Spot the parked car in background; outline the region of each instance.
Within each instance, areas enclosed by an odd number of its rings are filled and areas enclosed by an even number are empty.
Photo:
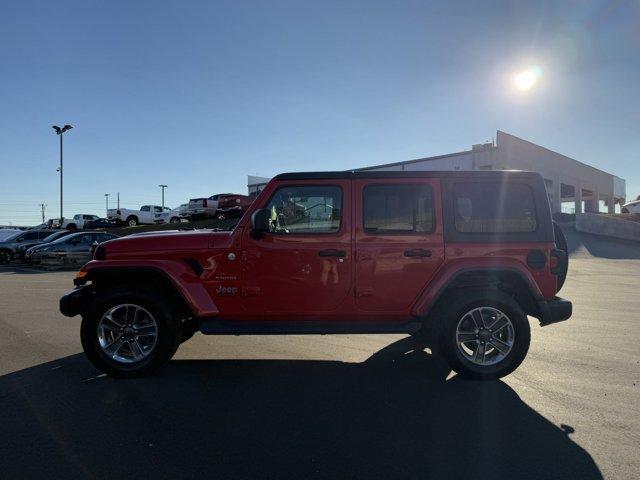
[[[174,209],[157,214],[156,218],[156,222],[161,223],[179,223],[183,221],[187,221],[186,215],[188,207],[188,204],[183,204],[178,207]]]
[[[36,240],[38,241],[43,239],[52,233],[51,230],[29,230],[25,231],[21,231],[5,239],[4,241],[0,242],[0,264],[6,264],[13,260],[16,253],[17,248],[24,242]]]
[[[217,209],[216,218],[225,218],[240,217],[248,208],[253,202],[254,198],[245,195],[233,194],[231,195],[223,195],[219,196]]]
[[[112,228],[117,226],[116,222],[110,220],[106,218],[96,218],[98,219],[87,221],[84,225],[83,229],[109,228]]]
[[[49,228],[59,228],[71,230],[83,229],[85,222],[95,220],[99,218],[97,215],[85,214],[77,214],[70,218],[57,218],[49,220]]]
[[[622,206],[621,211],[623,213],[627,213],[640,214],[640,199],[633,201],[629,202]]]
[[[75,230],[47,230],[50,234],[44,238],[39,240],[30,240],[24,241],[16,248],[16,252],[13,259],[20,260],[24,260],[26,257],[26,252],[31,248],[37,245],[43,245],[52,242],[75,232]]]
[[[0,229],[0,242],[21,232],[23,230],[6,228],[7,229]]]
[[[35,251],[31,252],[30,259],[33,263],[37,263],[53,265],[81,265],[91,260],[92,254],[92,247],[94,243],[100,244],[108,240],[118,238],[116,235],[105,232],[85,232],[74,233],[50,243],[38,247]]]
[[[117,209],[109,209],[107,212],[107,218],[119,224],[124,224],[130,226],[135,226],[139,224],[152,224],[157,223],[156,221],[157,215],[171,211],[171,208],[153,205],[144,205],[138,210],[133,210],[121,208]]]
[[[234,216],[240,216],[251,204],[254,198],[244,195],[229,193],[223,194],[217,194],[207,198],[198,198],[190,199],[186,215],[189,220],[195,220],[207,218],[226,218]]]

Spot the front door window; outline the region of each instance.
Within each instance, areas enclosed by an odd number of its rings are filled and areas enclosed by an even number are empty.
[[[340,188],[336,186],[287,186],[277,190],[267,206],[270,212],[270,232],[278,234],[314,234],[333,233],[338,231],[340,227],[342,200],[342,193]]]

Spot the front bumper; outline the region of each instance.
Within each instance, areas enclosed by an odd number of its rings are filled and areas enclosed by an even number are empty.
[[[60,311],[64,316],[72,317],[81,313],[85,308],[94,292],[90,285],[86,285],[82,286],[79,286],[68,292],[60,299],[59,304]]]
[[[539,301],[538,304],[540,312],[540,316],[539,318],[541,326],[545,326],[566,320],[572,316],[572,304],[570,301],[557,297],[553,298],[555,299],[549,300]]]

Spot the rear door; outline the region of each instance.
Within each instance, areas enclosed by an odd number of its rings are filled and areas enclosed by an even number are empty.
[[[258,316],[266,316],[272,319],[311,319],[315,314],[319,320],[349,315],[353,305],[351,293],[352,278],[351,227],[351,181],[344,179],[330,180],[317,180],[312,183],[280,182],[259,207],[269,209],[271,213],[271,231],[262,235],[259,239],[252,238],[248,229],[243,233],[242,248],[242,299],[244,310]]]
[[[405,179],[387,179],[355,180],[354,185],[354,199],[357,197],[354,222],[356,245],[355,279],[356,287],[356,306],[359,311],[403,315],[408,313],[422,290],[429,282],[444,260],[444,249],[442,223],[440,186],[439,179],[425,178],[409,178]]]

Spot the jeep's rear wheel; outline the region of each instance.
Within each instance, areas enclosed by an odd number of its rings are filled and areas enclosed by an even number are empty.
[[[503,377],[515,370],[523,361],[528,351],[530,340],[530,327],[526,316],[519,305],[509,296],[499,291],[483,291],[471,292],[467,291],[456,296],[447,302],[448,307],[444,310],[439,327],[439,343],[441,351],[452,369],[464,377],[489,380]]]
[[[85,353],[93,365],[106,374],[116,377],[139,377],[151,374],[171,358],[180,344],[181,336],[179,324],[174,319],[171,311],[162,298],[154,292],[140,289],[118,288],[98,294],[83,316],[81,327],[81,340]]]

